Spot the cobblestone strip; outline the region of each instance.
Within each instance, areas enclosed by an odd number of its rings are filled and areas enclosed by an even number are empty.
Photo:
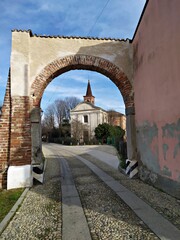
[[[47,159],[47,163],[45,177],[45,182],[43,185],[37,184],[31,188],[27,194],[25,199],[21,206],[10,223],[1,235],[0,238],[2,240],[12,240],[10,239],[19,240],[43,240],[50,239],[54,240],[57,239],[61,239],[61,202],[60,173],[60,168],[58,160],[52,156]]]
[[[145,239],[149,240],[159,239],[134,213],[120,198],[89,169],[86,165],[67,153],[63,152],[64,157],[68,160],[76,186],[78,190],[83,208],[87,219],[91,234],[93,240],[121,240],[131,240],[129,239],[138,240]]]

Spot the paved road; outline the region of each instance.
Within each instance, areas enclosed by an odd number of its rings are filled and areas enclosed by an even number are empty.
[[[44,144],[43,151],[47,160],[47,165],[45,175],[45,181],[43,185],[37,184],[32,187],[28,193],[22,205],[6,229],[0,237],[0,239],[47,239],[78,240],[103,239],[107,240],[130,239],[179,239],[180,233],[180,206],[179,201],[145,184],[138,180],[131,180],[122,174],[117,170],[118,162],[115,149],[109,146],[73,146],[69,147],[55,144]],[[161,213],[161,215],[157,213],[154,209]],[[167,221],[168,218],[171,222]],[[153,210],[150,205],[154,208]]]

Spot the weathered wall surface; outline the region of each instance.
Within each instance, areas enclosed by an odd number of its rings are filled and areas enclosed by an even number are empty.
[[[143,165],[150,170],[146,171],[141,168],[142,178],[154,182],[157,186],[161,187],[175,195],[180,197],[180,107],[180,50],[179,46],[180,40],[179,22],[180,10],[180,0],[171,1],[167,0],[162,1],[149,1],[133,41],[134,55],[134,84],[135,98],[136,120],[137,135],[138,153]]]
[[[55,60],[66,57],[71,56],[83,54],[84,55],[97,57],[105,59],[114,64],[128,77],[129,81],[133,80],[132,79],[132,51],[131,44],[127,41],[122,41],[99,39],[89,39],[91,38],[84,39],[80,38],[46,37],[33,35],[28,31],[16,31],[16,30],[12,32],[12,50],[11,55],[12,77],[11,75],[12,83],[12,94],[15,95],[27,96],[30,95],[30,88],[37,75],[41,73],[46,66]],[[21,88],[19,88],[19,78],[23,79]]]

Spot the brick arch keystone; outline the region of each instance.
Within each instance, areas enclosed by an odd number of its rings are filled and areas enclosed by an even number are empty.
[[[74,69],[79,69],[90,70],[98,72],[106,76],[111,79],[120,91],[123,97],[126,109],[130,108],[134,108],[134,98],[133,89],[131,84],[129,80],[123,71],[118,67],[116,65],[105,59],[98,57],[86,55],[82,55],[78,54],[78,55],[67,56],[67,57],[57,59],[47,65],[35,79],[31,86],[31,96],[33,100],[31,108],[35,106],[40,106],[41,99],[43,94],[46,87],[53,79],[61,74]]]

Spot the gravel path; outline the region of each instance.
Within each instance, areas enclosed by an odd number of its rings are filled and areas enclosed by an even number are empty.
[[[127,205],[108,187],[94,174],[89,169],[89,168],[75,158],[66,156],[72,172],[75,183],[79,193],[84,210],[89,226],[91,234],[93,240],[99,239],[100,240],[105,240],[109,239],[116,240],[120,239],[127,240],[131,239],[135,240],[136,239],[141,240],[159,239],[152,231],[148,229],[146,225],[141,221]]]
[[[43,185],[39,184],[34,185],[27,194],[24,201],[12,220],[0,237],[1,240],[7,239],[20,240],[33,239],[31,240],[42,239],[62,239],[62,219],[61,192],[60,159],[57,155],[61,156],[64,155],[68,162],[78,191],[91,234],[93,240],[117,240],[121,239],[124,240],[159,239],[111,189],[100,180],[85,164],[78,160],[70,154],[62,149],[56,150],[57,145],[47,145],[45,152],[47,155],[47,166],[45,176],[45,182]],[[126,176],[97,159],[84,151],[79,149],[78,154],[99,167],[137,195],[173,223],[176,227],[180,228],[180,201],[144,183],[137,179],[131,180]],[[74,151],[74,148],[69,149]]]
[[[60,199],[61,199],[60,176],[60,168],[58,160],[54,158],[48,158],[47,161],[47,166],[45,176],[45,183],[42,185],[36,185],[31,188],[28,192],[24,201],[22,205],[16,213],[13,219],[5,230],[0,237],[1,240],[30,240],[61,239],[61,204]]]
[[[81,156],[95,164],[115,179],[117,180],[123,185],[133,192],[139,197],[167,219],[174,225],[179,229],[180,229],[180,201],[173,197],[145,183],[138,179],[130,179],[126,176],[118,171],[117,171],[108,165],[108,166],[97,159],[88,154],[82,154]]]

